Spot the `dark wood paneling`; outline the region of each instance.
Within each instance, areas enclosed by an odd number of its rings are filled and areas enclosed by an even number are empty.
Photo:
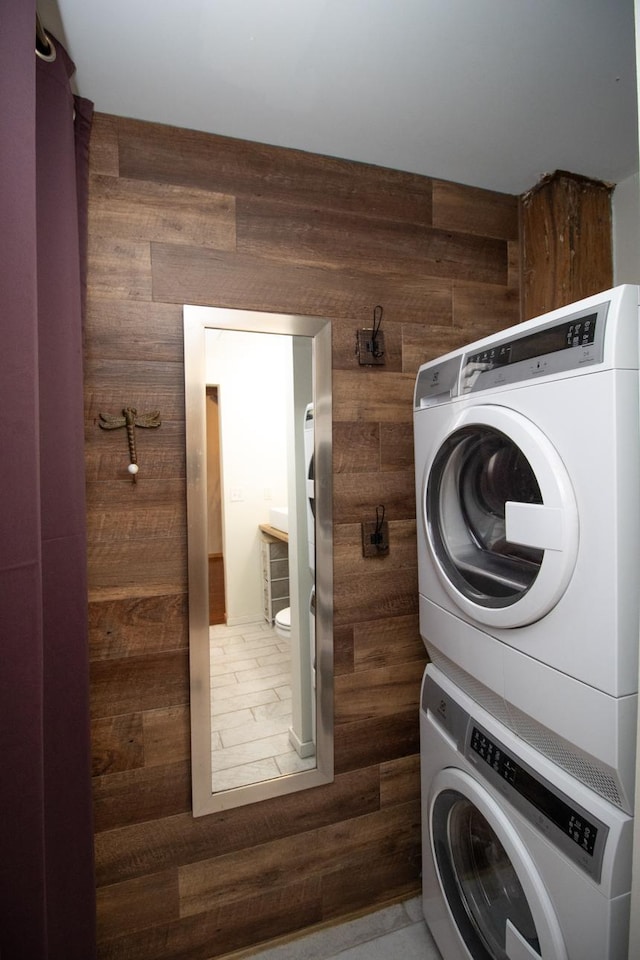
[[[204,913],[210,903],[227,904],[258,895],[267,885],[271,887],[286,886],[293,875],[300,880],[333,871],[338,860],[347,865],[359,863],[375,849],[384,852],[415,837],[416,823],[419,819],[419,803],[414,802],[408,805],[397,805],[351,820],[347,831],[342,823],[328,825],[299,836],[275,840],[250,849],[179,867],[180,916]]]
[[[418,710],[420,685],[425,665],[424,658],[404,663],[397,663],[376,669],[366,670],[357,670],[352,674],[335,677],[335,685],[337,706],[335,719],[337,724],[373,719],[404,712],[410,709]]]
[[[386,806],[420,799],[421,795],[420,768],[420,759],[416,755],[381,764],[380,771],[380,799],[382,807]]]
[[[186,651],[174,651],[135,657],[95,660],[91,664],[92,693],[91,710],[93,718],[101,718],[183,704],[188,702],[188,655]]]
[[[380,470],[380,425],[376,422],[359,421],[334,423],[332,442],[333,468],[335,473],[356,473],[376,471]]]
[[[152,182],[131,181],[115,177],[93,176],[88,223],[92,237],[117,237],[128,240],[155,241],[170,243],[181,243],[224,250],[234,250],[236,241],[235,198],[205,191]]]
[[[289,201],[316,209],[346,211],[404,222],[431,224],[432,181],[422,176],[293,150],[279,149],[224,137],[212,137],[198,132],[120,120],[120,176],[200,188],[257,201],[266,197],[283,202]]]
[[[380,426],[380,441],[381,459],[380,468],[384,471],[395,471],[407,468],[413,471],[414,467],[413,424],[382,422]]]
[[[376,519],[376,507],[382,503],[386,509],[386,518],[390,521],[415,516],[414,470],[406,469],[401,471],[380,471],[377,475],[372,472],[347,475],[338,473],[334,477],[334,522],[340,524],[353,522],[372,521]]]
[[[85,365],[91,646],[100,957],[104,960],[206,960],[419,890],[418,699],[425,652],[418,633],[412,414],[413,379],[421,362],[513,321],[517,313],[517,199],[404,173],[98,114],[93,129],[91,159],[91,231]],[[334,440],[335,648],[335,782],[324,787],[194,820],[190,813],[184,421],[181,304],[187,303],[321,315],[332,318]],[[129,481],[126,436],[99,430],[97,417],[129,406],[162,412],[161,429],[137,432],[139,482]],[[356,330],[370,328],[376,304],[382,305],[386,365],[376,369],[360,366],[355,351]],[[391,536],[388,556],[364,560],[360,527],[384,503]]]
[[[188,596],[184,593],[176,595],[145,597],[135,596],[117,600],[96,601],[89,604],[89,638],[91,659],[119,658],[188,649]]]
[[[419,749],[419,729],[418,712],[413,707],[410,711],[400,714],[346,724],[342,725],[337,732],[335,751],[335,768],[339,774],[364,766],[383,763],[417,753]]]
[[[451,309],[451,281],[429,277],[366,275],[346,268],[333,271],[270,260],[257,260],[251,257],[177,245],[154,243],[152,247],[153,300],[171,303],[191,303],[235,308],[297,313],[350,319],[353,325],[350,331],[349,348],[334,355],[334,367],[341,367],[346,361],[352,366],[356,329],[370,324],[374,305],[384,304],[385,316],[396,316],[419,322],[431,305],[437,316],[446,316]]]
[[[607,289],[613,284],[611,202],[612,186],[601,182],[557,170],[553,175],[547,176],[522,199],[523,275],[523,317],[528,319]]]
[[[168,921],[179,918],[178,875],[176,868],[162,873],[132,880],[99,889],[97,897],[97,919],[103,940],[162,925]]]
[[[152,431],[146,431],[136,438],[137,457],[140,470],[135,485],[126,471],[129,459],[124,428],[119,434],[121,454],[127,481],[122,483],[104,482],[87,484],[87,502],[89,513],[88,535],[90,539],[105,542],[139,539],[149,540],[164,539],[182,539],[186,523],[185,483],[183,479],[156,479],[148,476],[146,441]],[[110,431],[108,436],[113,437],[116,431]]]
[[[415,381],[415,374],[388,372],[381,368],[366,368],[355,370],[334,370],[333,381],[333,415],[335,421],[380,421],[411,424],[413,413],[412,404]]]
[[[514,204],[512,196],[450,182],[433,180],[433,224],[437,227],[507,240],[514,240],[518,238],[519,225],[517,208]]]
[[[357,624],[354,628],[354,662],[356,670],[368,670],[386,666],[398,662],[420,661],[426,666],[426,651],[419,634],[418,616],[414,615],[387,620],[374,620]]]
[[[156,540],[151,543],[145,539],[110,542],[91,541],[88,546],[89,592],[90,601],[127,599],[131,597],[131,582],[135,583],[135,596],[139,598],[187,593],[187,579],[186,531],[182,531],[177,538]],[[123,581],[123,570],[128,570],[127,579]]]
[[[286,933],[290,933],[318,922],[322,919],[320,878],[315,877],[303,882],[294,881],[287,886],[264,890],[256,897],[210,909],[203,913],[177,920],[167,919],[160,925],[99,943],[98,960],[157,960],[161,957],[167,960],[208,960]]]
[[[409,897],[415,894],[414,875],[421,862],[420,839],[417,835],[412,843],[397,843],[389,850],[384,847],[378,847],[373,861],[370,852],[323,877],[323,915],[327,918],[339,918],[343,913],[344,898],[348,896],[353,909],[371,908],[386,902],[392,898]]]
[[[134,770],[125,771],[94,779],[94,820],[96,832],[110,831],[125,824],[160,820],[188,811],[191,805],[190,762],[183,761],[176,763],[167,763],[162,766],[147,766]]]
[[[161,872],[173,866],[199,862],[215,855],[220,856],[276,839],[293,836],[331,824],[346,822],[376,811],[380,806],[378,766],[365,763],[337,777],[332,785],[197,819],[188,814],[166,818],[161,822],[144,822],[98,834],[96,838],[96,869],[99,886],[108,885],[122,880]]]
[[[506,242],[414,224],[382,220],[375,221],[368,217],[321,210],[310,211],[299,206],[263,201],[239,201],[237,209],[237,241],[239,253],[314,267],[321,266],[331,269],[351,269],[379,275],[394,275],[444,277],[500,284],[506,283],[508,262]]]
[[[86,361],[95,359],[161,361],[183,364],[183,322],[181,305],[92,298],[88,305],[87,325],[90,335],[86,340],[85,355]]]
[[[151,254],[150,243],[96,236],[89,234],[87,255],[88,263],[87,283],[89,296],[93,298],[119,298],[123,300],[151,301]]]
[[[94,776],[101,776],[108,773],[115,773],[143,766],[145,758],[143,737],[142,714],[123,715],[94,721],[91,728],[92,742],[92,768]]]

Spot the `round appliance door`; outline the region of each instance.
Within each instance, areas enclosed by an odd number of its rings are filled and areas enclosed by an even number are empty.
[[[427,544],[443,586],[460,610],[472,619],[488,626],[513,628],[537,621],[552,609],[564,593],[574,570],[578,547],[578,515],[573,489],[561,458],[547,437],[529,419],[505,407],[487,405],[467,408],[434,447],[435,452],[426,465],[423,489],[423,515]]]
[[[435,777],[430,794],[429,812],[431,847],[437,878],[450,915],[453,937],[464,946],[473,960],[568,960],[563,938],[553,906],[529,853],[513,826],[490,794],[468,774],[456,768],[446,768]]]

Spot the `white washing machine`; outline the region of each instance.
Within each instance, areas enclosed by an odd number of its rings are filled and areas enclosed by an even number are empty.
[[[640,536],[640,448],[638,358],[638,286],[625,285],[514,327],[422,366],[416,381],[414,411],[421,632],[432,660],[481,703],[540,750],[627,811],[631,811],[635,770],[635,719],[638,669]]]
[[[423,682],[420,716],[423,844],[423,905],[426,921],[445,960],[627,960],[630,898],[633,819],[580,783],[524,743],[430,664]]]

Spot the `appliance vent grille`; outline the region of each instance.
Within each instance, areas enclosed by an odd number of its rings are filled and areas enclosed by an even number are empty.
[[[571,775],[617,807],[629,812],[617,781],[608,769],[586,758],[564,739],[506,701],[433,647],[428,647],[431,660],[451,680],[496,719],[539,752],[567,771]]]
[[[556,763],[577,779],[606,799],[617,806],[624,809],[624,802],[615,779],[606,771],[580,754],[556,734],[515,708],[511,707],[514,720],[511,728],[533,747]]]
[[[436,649],[431,647],[427,644],[430,657],[436,667],[496,719],[513,730],[511,719],[505,701],[499,696]]]

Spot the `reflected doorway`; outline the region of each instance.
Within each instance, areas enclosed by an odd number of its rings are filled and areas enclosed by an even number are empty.
[[[226,606],[222,522],[222,480],[221,457],[219,403],[218,386],[207,386],[206,391],[207,466],[207,490],[208,510],[207,514],[208,528],[207,532],[209,585],[209,625],[226,624]]]

